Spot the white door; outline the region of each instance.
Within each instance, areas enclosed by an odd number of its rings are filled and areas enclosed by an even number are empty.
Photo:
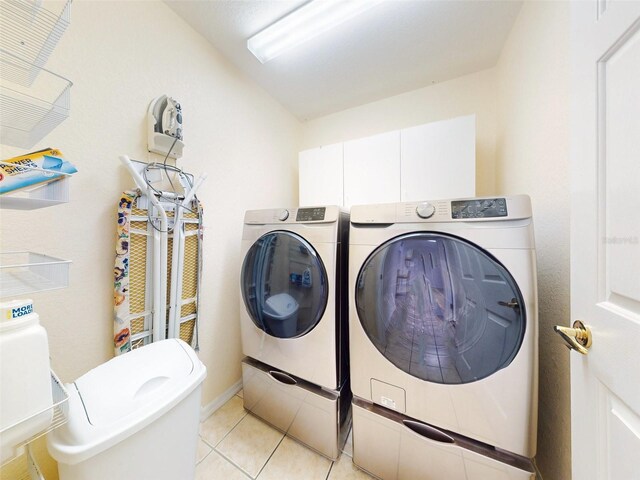
[[[475,150],[476,134],[475,130],[476,120],[475,114],[421,125],[401,130],[401,202],[441,199],[474,197],[476,190],[476,155]]]
[[[339,143],[306,150],[299,153],[299,206],[343,205],[343,144]]]
[[[392,203],[400,201],[400,130],[351,141],[344,143],[344,206],[348,207],[359,204]]]
[[[571,311],[573,320],[579,319],[592,329],[592,345],[586,355],[571,352],[572,429],[573,478],[581,480],[638,480],[640,476],[640,1],[600,1],[572,3],[572,54],[574,71],[571,86],[573,104],[572,119]]]

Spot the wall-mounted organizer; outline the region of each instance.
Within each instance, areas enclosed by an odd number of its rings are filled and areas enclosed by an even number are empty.
[[[19,190],[15,192],[8,193],[0,196],[0,209],[27,210],[33,210],[69,202],[69,187],[70,181],[69,176],[65,176],[65,178],[45,184],[37,185],[32,188]]]
[[[52,12],[42,7],[40,1],[20,0],[3,0],[0,4],[0,134],[3,144],[28,149],[32,147],[65,119],[69,116],[71,81],[43,67],[60,38],[69,24],[71,0],[64,3],[59,13]]]
[[[46,179],[46,183],[38,183],[12,191],[0,194],[0,209],[32,210],[69,202],[69,178],[73,175],[58,169],[41,169],[21,162],[18,167],[23,171],[34,171],[43,172],[53,180]],[[4,168],[4,166],[15,167],[16,164],[5,161],[0,161],[0,174]]]
[[[12,297],[67,287],[69,280],[69,266],[71,261],[61,259],[38,253],[26,251],[18,252],[0,252],[0,297]]]
[[[70,107],[70,89],[72,85],[71,81],[44,68],[37,67],[4,50],[0,50],[0,133],[3,144],[29,149],[33,146],[69,116]],[[30,79],[31,72],[35,70],[39,74],[31,84],[27,86],[16,81]]]
[[[70,0],[46,3],[44,9],[42,0],[1,0],[0,5],[0,136],[1,144],[30,149],[69,116],[71,81],[45,68],[47,61],[70,22]],[[16,360],[12,363],[3,361],[2,418],[0,429],[1,476],[16,479],[43,480],[42,476],[30,451],[30,442],[66,422],[68,394],[55,374],[51,371],[49,384],[49,353],[46,333],[40,325],[30,299],[20,299],[3,303],[3,309],[10,315],[1,319],[3,353]],[[0,252],[0,297],[9,297],[66,287],[69,282],[69,261],[29,251]],[[45,179],[0,196],[0,209],[30,210],[67,202],[69,198],[69,175],[63,170],[26,166],[29,162],[21,161],[16,163],[19,173],[29,169],[43,171]],[[30,361],[21,361],[16,357],[23,353]],[[25,382],[26,371],[34,377]]]
[[[34,67],[24,73],[23,81],[17,82],[23,85],[30,85],[39,73],[38,68],[44,66],[70,22],[70,12],[71,0],[58,4],[58,10],[54,12],[48,9],[54,4],[48,3],[46,8],[42,8],[42,0],[3,0],[0,5],[0,49],[11,52],[23,59]]]

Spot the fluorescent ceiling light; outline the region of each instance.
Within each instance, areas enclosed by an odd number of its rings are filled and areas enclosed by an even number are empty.
[[[256,57],[262,63],[274,58],[290,48],[297,46],[318,35],[369,9],[383,0],[312,0],[283,18],[252,37],[247,42],[247,47]]]

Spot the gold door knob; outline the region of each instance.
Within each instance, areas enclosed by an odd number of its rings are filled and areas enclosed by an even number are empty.
[[[592,336],[591,329],[582,322],[577,319],[573,324],[573,328],[561,326],[554,326],[554,331],[560,335],[570,349],[575,350],[584,355],[586,355],[592,344]]]

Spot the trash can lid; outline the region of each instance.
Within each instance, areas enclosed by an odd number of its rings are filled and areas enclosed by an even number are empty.
[[[199,386],[206,376],[206,368],[198,358],[192,348],[179,339],[170,339],[153,343],[115,358],[91,370],[66,388],[70,391],[69,408],[69,421],[49,434],[49,450],[53,457],[60,462],[74,464],[87,459],[135,433],[151,423],[172,408]]]

